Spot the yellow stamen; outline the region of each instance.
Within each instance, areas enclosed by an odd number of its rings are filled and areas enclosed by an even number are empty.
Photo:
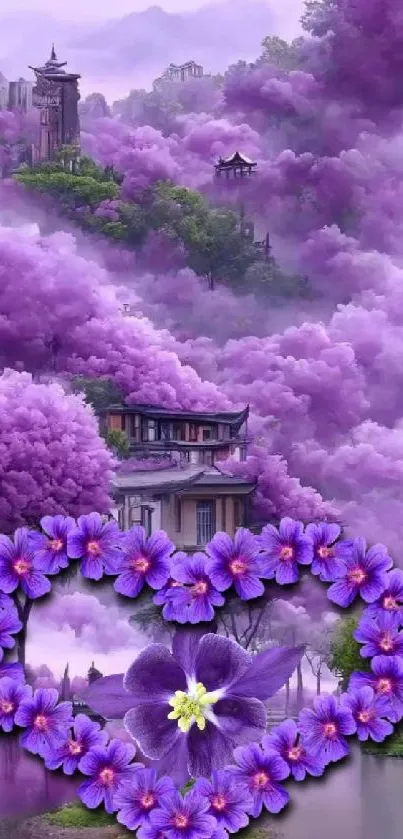
[[[201,731],[205,729],[209,706],[213,705],[219,700],[219,692],[214,692],[208,693],[202,683],[197,683],[194,688],[187,693],[180,691],[176,691],[174,696],[169,701],[169,705],[174,709],[168,715],[168,719],[177,720],[178,726],[183,733],[187,733],[194,722]]]

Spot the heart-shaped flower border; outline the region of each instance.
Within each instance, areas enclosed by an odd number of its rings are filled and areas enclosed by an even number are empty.
[[[233,541],[226,533],[217,533],[203,551],[189,557],[176,549],[162,530],[148,538],[141,526],[122,533],[114,521],[104,522],[97,512],[75,519],[48,515],[41,520],[41,531],[19,528],[12,539],[0,534],[0,727],[6,733],[20,727],[20,746],[44,759],[48,770],[60,769],[68,776],[78,772],[86,777],[77,794],[89,809],[101,805],[141,839],[227,839],[261,814],[263,808],[278,814],[290,800],[283,780],[303,781],[307,775],[320,776],[330,764],[349,754],[348,737],[356,734],[359,740],[381,742],[393,732],[393,727],[403,716],[403,572],[394,568],[385,546],[377,544],[368,550],[364,539],[342,540],[339,525],[324,523],[307,525],[284,517],[277,528],[268,524],[259,537],[240,527]],[[212,772],[211,778],[198,777],[190,790],[180,793],[169,776],[158,777],[157,770],[134,762],[135,746],[112,738],[97,724],[81,713],[74,720],[72,703],[60,701],[56,689],[33,690],[26,682],[21,663],[3,663],[3,651],[14,647],[14,637],[23,632],[32,602],[51,590],[50,576],[60,574],[72,560],[79,560],[82,576],[97,581],[105,575],[115,576],[114,590],[127,597],[136,597],[145,585],[155,590],[154,603],[161,606],[164,620],[191,625],[213,621],[215,609],[223,605],[225,594],[233,587],[241,600],[249,601],[264,594],[263,580],[275,580],[278,585],[295,584],[299,578],[299,566],[306,566],[328,586],[327,598],[345,609],[357,598],[366,604],[354,637],[361,645],[361,656],[370,660],[371,671],[352,673],[347,691],[338,698],[326,694],[315,699],[312,708],[302,709],[297,722],[287,719],[256,742],[234,748],[234,764]],[[253,667],[261,670],[265,660],[256,655]],[[207,629],[204,637],[215,639]]]

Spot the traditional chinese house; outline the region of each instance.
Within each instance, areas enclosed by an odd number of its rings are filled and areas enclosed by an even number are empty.
[[[257,163],[253,161],[245,155],[237,151],[227,158],[220,158],[217,164],[215,164],[215,171],[216,177],[224,176],[228,178],[238,178],[252,175],[256,171]]]
[[[240,461],[246,457],[248,407],[241,411],[212,413],[176,411],[145,405],[130,406],[116,405],[104,412],[103,421],[108,431],[122,431],[128,436],[131,452],[137,463],[129,473],[118,471],[113,480],[112,492],[115,500],[115,514],[122,529],[127,529],[136,524],[142,525],[149,534],[160,529],[165,530],[178,548],[189,551],[204,547],[217,530],[224,530],[231,535],[248,522],[250,497],[256,484],[245,479],[227,474],[218,468],[219,464],[231,455]]]

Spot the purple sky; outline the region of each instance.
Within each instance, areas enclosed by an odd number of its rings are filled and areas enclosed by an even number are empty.
[[[169,12],[177,12],[192,11],[203,6],[211,5],[211,0],[160,0],[155,3],[144,0],[114,0],[113,6],[106,0],[87,0],[86,4],[79,0],[60,0],[55,5],[54,0],[3,0],[1,8],[1,17],[13,16],[15,13],[40,11],[52,14],[56,18],[72,21],[76,19],[81,21],[89,19],[101,21],[126,15],[132,12],[140,12],[152,5],[157,5]],[[283,16],[284,22],[291,16],[295,20],[299,18],[303,4],[302,0],[267,0],[267,5]]]

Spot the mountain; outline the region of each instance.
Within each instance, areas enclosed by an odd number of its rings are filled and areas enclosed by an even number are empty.
[[[206,72],[219,72],[239,59],[252,60],[259,54],[261,41],[268,33],[292,37],[298,33],[298,19],[301,0],[282,0],[282,5],[276,0],[222,0],[189,12],[170,13],[155,5],[148,8],[102,24],[61,22],[43,13],[0,17],[0,68],[9,79],[27,74],[27,65],[41,63],[48,57],[53,40],[60,58],[68,61],[69,69],[82,73],[81,91],[85,95],[95,90],[101,90],[108,100],[128,93],[131,88],[150,87],[154,78],[160,75],[171,62],[180,63],[192,59],[203,65]],[[289,32],[290,20],[293,21],[295,31]]]

